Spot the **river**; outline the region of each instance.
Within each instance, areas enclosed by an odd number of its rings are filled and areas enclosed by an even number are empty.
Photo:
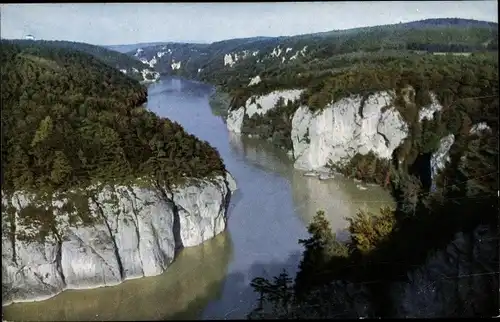
[[[393,203],[390,195],[379,187],[366,185],[367,190],[360,190],[354,181],[342,178],[321,181],[316,178],[303,176],[303,172],[293,169],[293,163],[285,152],[262,140],[245,138],[228,132],[222,118],[212,112],[207,101],[212,90],[210,86],[177,78],[164,78],[160,82],[149,85],[148,108],[163,117],[167,117],[179,123],[188,131],[217,148],[227,168],[236,179],[238,189],[232,197],[229,209],[228,225],[225,232],[199,246],[183,249],[166,272],[158,276],[127,281],[117,286],[86,290],[68,290],[46,301],[14,304],[3,308],[3,318],[7,320],[84,320],[88,321],[121,320],[209,319],[244,318],[255,303],[256,296],[249,285],[254,276],[272,277],[286,268],[293,276],[297,269],[302,250],[297,240],[308,236],[306,227],[317,210],[324,210],[333,228],[340,237],[344,237],[345,217],[353,215],[360,207],[375,211],[384,204]]]

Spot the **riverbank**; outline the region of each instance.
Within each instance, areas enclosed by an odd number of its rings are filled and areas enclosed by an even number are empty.
[[[333,229],[343,231],[347,224],[345,217],[353,216],[361,206],[375,210],[385,203],[392,204],[390,195],[377,187],[370,187],[365,191],[359,190],[354,182],[338,178],[323,180],[304,176],[302,172],[293,168],[293,163],[285,152],[266,141],[234,135],[228,131],[222,118],[213,114],[208,103],[212,88],[176,78],[167,78],[149,86],[147,107],[162,117],[166,117],[182,125],[187,132],[207,142],[218,150],[228,171],[232,174],[238,184],[238,189],[231,198],[226,231],[202,245],[182,250],[167,271],[161,275],[128,281],[117,286],[88,290],[66,291],[46,301],[11,305],[3,308],[5,320],[101,320],[146,319],[157,320],[174,319],[179,316],[186,316],[191,319],[245,318],[254,305],[257,296],[249,285],[252,278],[263,274],[269,277],[279,274],[282,269],[287,269],[292,275],[296,272],[303,249],[296,240],[308,237],[306,228],[317,210],[323,210],[327,213]],[[141,301],[135,300],[139,293]]]
[[[216,86],[215,85],[214,89],[209,98],[209,104],[215,116],[221,116],[226,121],[229,111],[229,107],[231,100],[231,96],[220,87]]]

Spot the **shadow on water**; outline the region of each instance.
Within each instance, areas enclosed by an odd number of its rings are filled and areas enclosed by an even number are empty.
[[[251,279],[258,276],[270,278],[279,274],[285,268],[294,277],[302,250],[298,242],[299,238],[306,238],[307,233],[305,228],[317,210],[325,210],[339,237],[345,237],[345,216],[352,214],[358,205],[350,201],[357,198],[382,200],[381,194],[370,188],[361,192],[352,181],[332,180],[325,182],[316,178],[304,177],[303,173],[294,169],[291,159],[282,151],[265,141],[239,137],[229,133],[221,118],[213,115],[208,105],[210,87],[204,84],[175,79],[164,79],[158,83],[149,85],[148,108],[159,115],[178,122],[189,132],[216,147],[223,158],[227,168],[237,180],[238,189],[232,197],[228,214],[229,218],[227,231],[199,246],[183,249],[165,273],[158,276],[127,281],[117,286],[88,290],[70,290],[46,301],[35,303],[14,304],[4,309],[4,318],[8,320],[48,320],[52,321],[73,320],[159,320],[182,319],[227,319],[245,318],[255,304],[257,297],[250,286]],[[334,203],[341,200],[345,203]]]
[[[230,132],[229,137],[231,150],[238,154],[243,155],[246,161],[251,163],[258,168],[275,173],[278,173],[289,180],[293,198],[294,210],[299,216],[305,226],[309,224],[318,210],[323,210],[333,229],[338,231],[338,236],[343,239],[348,238],[345,229],[347,225],[346,217],[354,216],[360,209],[372,212],[378,212],[381,206],[388,205],[394,205],[394,200],[389,192],[378,186],[355,183],[352,179],[338,175],[329,180],[320,180],[315,177],[304,176],[304,172],[294,168],[292,159],[286,153],[269,142],[259,139],[251,138]],[[359,186],[364,186],[361,190]]]
[[[255,261],[246,271],[239,271],[229,274],[226,278],[225,284],[229,284],[231,289],[231,295],[234,300],[232,305],[225,307],[222,311],[219,306],[216,309],[208,306],[203,315],[203,319],[245,319],[247,314],[250,313],[257,303],[258,296],[250,285],[252,279],[256,277],[263,277],[272,280],[273,276],[278,276],[284,269],[289,273],[290,277],[294,278],[302,255],[301,251],[293,251],[285,261],[273,260],[268,262],[262,261]]]
[[[224,232],[201,245],[183,249],[176,260],[172,263],[165,273],[158,276],[129,280],[116,286],[85,290],[68,290],[46,301],[14,304],[3,308],[3,318],[7,320],[54,321],[79,321],[144,320],[187,319],[195,319],[199,317],[207,303],[220,297],[222,282],[227,272],[228,265],[233,255],[232,242],[228,233]]]
[[[280,274],[285,268],[293,279],[297,270],[297,264],[300,260],[302,254],[296,250],[283,262],[274,260],[270,262],[256,261],[245,271],[238,271],[225,276],[224,286],[231,286],[232,305],[222,309],[218,307],[213,310],[207,307],[207,303],[222,296],[221,278],[227,273],[219,266],[220,259],[210,251],[201,258],[193,252],[189,254],[181,253],[180,256],[190,257],[190,264],[203,263],[203,271],[197,271],[195,267],[190,271],[186,264],[187,257],[183,259],[183,272],[179,272],[174,262],[167,272],[178,276],[168,278],[170,282],[164,283],[165,278],[160,276],[127,281],[120,285],[90,290],[68,290],[46,301],[11,305],[3,309],[3,319],[13,321],[108,321],[119,320],[128,321],[151,320],[159,321],[166,320],[221,319],[243,319],[255,307],[258,296],[249,284],[254,277],[264,277],[269,279]],[[215,247],[228,247],[227,237],[223,233],[207,243],[219,244]]]

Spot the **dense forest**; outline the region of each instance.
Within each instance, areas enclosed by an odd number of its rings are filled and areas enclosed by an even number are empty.
[[[380,184],[391,191],[397,202],[396,209],[382,208],[379,213],[361,212],[349,221],[350,241],[339,242],[321,211],[309,227],[311,238],[299,241],[305,248],[299,272],[294,278],[285,273],[270,279],[256,277],[251,284],[261,297],[257,309],[250,314],[250,318],[358,317],[345,308],[349,301],[359,301],[360,297],[348,299],[337,294],[339,290],[334,283],[357,285],[369,281],[378,281],[366,286],[375,311],[368,313],[372,317],[391,317],[394,311],[387,286],[394,281],[404,281],[408,271],[423,264],[430,255],[448,245],[457,232],[469,233],[480,224],[489,226],[494,235],[498,235],[498,58],[496,32],[490,24],[473,29],[462,20],[446,20],[449,26],[438,25],[444,21],[426,21],[434,27],[425,31],[415,31],[413,26],[392,26],[391,37],[398,41],[384,41],[387,30],[385,26],[374,28],[369,32],[346,33],[350,40],[322,48],[310,46],[309,54],[288,63],[258,64],[252,69],[250,61],[223,70],[209,78],[232,96],[231,109],[241,107],[252,95],[263,95],[277,89],[306,89],[298,103],[278,102],[276,107],[263,116],[245,117],[242,132],[270,139],[290,150],[291,116],[301,103],[318,112],[338,99],[352,95],[365,97],[378,91],[391,90],[395,92],[395,105],[410,128],[409,136],[394,152],[392,161],[378,160],[374,154],[356,155],[348,164],[331,166],[345,175]],[[430,170],[422,166],[438,148],[440,139],[453,133],[455,141],[449,153],[450,160],[434,180],[437,186],[435,190],[430,190]],[[492,277],[490,284],[495,286],[485,300],[471,298],[476,311],[466,313],[472,316],[492,316],[498,309],[498,279]],[[419,120],[419,110],[431,103],[432,95],[444,106],[431,120]],[[250,77],[254,77],[257,70],[263,81],[257,85],[247,86]],[[487,128],[477,133],[470,132],[477,123],[487,124]],[[435,55],[439,52],[469,53],[467,55]],[[467,307],[468,303],[457,303],[458,307]],[[450,312],[455,317],[463,312]],[[498,257],[491,263],[498,263]]]
[[[23,48],[44,46],[42,47],[50,47],[68,49],[79,51],[94,56],[109,66],[118,69],[123,69],[127,70],[127,75],[139,81],[143,80],[142,74],[140,72],[145,69],[149,69],[149,66],[125,54],[121,53],[103,47],[85,43],[66,41],[51,41],[39,40],[35,41],[31,40],[13,40],[12,42]],[[135,68],[138,72],[134,72]]]
[[[383,55],[396,52],[402,56],[418,53],[451,52],[475,52],[494,51],[498,50],[498,24],[489,22],[461,19],[430,19],[426,20],[399,24],[334,31],[329,32],[242,42],[237,48],[229,48],[223,53],[247,50],[259,50],[259,54],[240,61],[233,67],[223,65],[223,55],[213,62],[207,65],[199,76],[203,80],[226,87],[226,90],[234,90],[247,85],[250,78],[265,72],[269,72],[273,69],[281,68],[294,75],[308,71],[316,78],[320,72],[327,72],[324,67],[337,68],[331,61],[342,55]],[[277,47],[283,48],[283,53],[278,57],[269,54]],[[298,55],[296,59],[290,60],[291,56],[295,55],[295,51],[306,48],[305,55]],[[285,48],[293,48],[291,52],[286,52]],[[221,47],[222,42],[217,45]]]
[[[359,317],[348,306],[357,301],[363,301],[362,297],[349,298],[339,293],[339,280],[345,285],[363,285],[368,291],[368,300],[375,311],[368,313],[368,317],[391,317],[395,309],[387,284],[405,280],[407,272],[423,264],[429,256],[449,243],[457,232],[469,233],[480,224],[487,225],[494,235],[498,234],[498,61],[484,55],[474,58],[449,57],[432,59],[433,65],[424,64],[422,60],[411,67],[383,72],[369,68],[348,74],[358,86],[349,87],[346,77],[338,76],[325,81],[319,92],[327,96],[327,101],[363,88],[363,83],[370,92],[382,88],[375,80],[393,82],[391,88],[410,85],[415,89],[410,102],[400,101],[399,109],[411,126],[410,135],[394,153],[394,161],[404,159],[402,164],[377,159],[373,154],[357,155],[346,165],[337,169],[346,175],[388,186],[397,201],[396,209],[383,208],[376,214],[361,212],[353,218],[349,218],[351,239],[347,242],[338,241],[321,211],[309,227],[311,238],[299,241],[305,248],[299,272],[294,279],[285,272],[271,280],[258,277],[251,284],[261,296],[259,307],[250,314],[251,318]],[[449,153],[450,161],[436,179],[437,189],[432,193],[416,167],[417,159],[427,156],[436,151],[439,139],[449,133],[455,134],[455,141]],[[449,312],[450,316],[492,316],[498,312],[498,278],[491,277],[484,299],[470,298],[468,303],[456,303],[456,307],[475,308],[473,312]],[[441,113],[435,113],[433,121],[418,122],[418,108],[428,103],[430,90],[436,93],[443,106]],[[485,122],[489,127],[479,133],[471,133],[472,124]],[[498,251],[497,257],[491,259],[490,265],[498,267]],[[458,278],[449,281],[458,289]],[[485,268],[480,274],[492,274]],[[311,107],[322,108],[320,103]]]
[[[176,183],[190,177],[204,177],[223,172],[224,165],[217,151],[208,144],[185,132],[180,125],[167,119],[157,117],[143,106],[147,99],[146,88],[94,56],[71,49],[48,46],[41,42],[32,43],[28,46],[21,46],[15,42],[1,41],[2,129],[2,189],[4,193],[19,190],[38,192],[52,192],[87,186],[97,182],[109,183],[140,178],[148,178],[161,185]]]
[[[140,57],[149,61],[156,57],[155,69],[162,74],[173,74],[204,81],[220,86],[227,92],[232,92],[247,86],[250,79],[258,75],[264,76],[270,88],[290,85],[299,73],[303,84],[330,74],[342,67],[339,61],[361,56],[400,56],[449,52],[450,53],[470,53],[498,50],[498,23],[463,19],[429,19],[399,24],[341,30],[285,37],[259,37],[226,40],[207,44],[191,44],[175,43],[150,46],[144,45]],[[226,65],[223,58],[228,54],[240,57],[234,66]],[[172,61],[181,62],[181,69],[172,70],[171,65]],[[273,55],[273,50],[281,50],[280,55]],[[136,54],[136,50],[126,53],[132,57]]]
[[[398,159],[404,159],[407,164],[411,164],[420,153],[426,153],[434,151],[440,138],[450,133],[456,134],[461,130],[461,122],[467,121],[468,127],[479,122],[496,123],[496,106],[498,102],[497,55],[487,53],[470,56],[417,55],[411,56],[363,56],[364,60],[360,57],[331,60],[338,62],[338,71],[326,74],[322,77],[315,78],[313,73],[293,79],[289,73],[275,77],[275,82],[266,79],[261,83],[235,91],[232,98],[231,109],[241,106],[253,95],[261,95],[277,89],[301,88],[306,89],[299,101],[295,103],[278,102],[276,107],[263,116],[257,114],[244,120],[242,132],[271,139],[288,150],[291,150],[291,120],[295,111],[301,104],[305,104],[313,111],[323,110],[330,103],[352,95],[360,95],[365,97],[378,91],[395,90],[395,105],[411,129],[411,135],[398,152]],[[432,93],[444,107],[440,117],[431,121],[427,120],[420,122],[418,118],[419,110],[431,103]],[[409,95],[410,101],[403,99]],[[358,112],[362,115],[362,109]]]
[[[217,85],[217,93],[212,98],[214,109],[220,110],[220,103],[231,97],[230,109],[238,108],[254,95],[264,95],[275,90],[306,89],[297,103],[278,102],[276,107],[264,116],[245,117],[242,132],[270,139],[287,150],[291,149],[291,116],[302,103],[317,112],[340,98],[356,94],[364,98],[375,92],[388,90],[395,91],[395,105],[410,128],[409,136],[394,152],[392,161],[380,160],[373,154],[357,155],[345,165],[330,165],[345,175],[380,184],[391,191],[397,202],[396,209],[382,208],[378,214],[362,212],[349,220],[351,239],[347,242],[338,241],[321,211],[309,227],[310,238],[299,241],[305,248],[299,272],[294,278],[285,273],[270,279],[256,277],[251,284],[260,295],[258,308],[250,314],[250,318],[360,317],[345,308],[361,298],[343,296],[333,284],[365,285],[365,281],[378,281],[366,285],[374,311],[368,317],[390,317],[394,311],[387,286],[393,281],[402,281],[411,269],[423,264],[432,253],[447,246],[457,232],[468,233],[480,224],[489,225],[489,229],[497,235],[498,207],[498,23],[462,19],[430,19],[414,22],[277,38],[234,39],[211,44],[198,53],[186,53],[190,63],[176,72],[184,76],[198,79]],[[433,179],[437,187],[431,192],[429,167],[422,169],[438,147],[440,139],[452,133],[455,139],[449,154],[451,162]],[[492,316],[498,309],[498,294],[494,288],[484,301],[473,299],[476,311],[468,314],[478,316]],[[419,110],[431,102],[432,94],[444,107],[430,120],[419,121]],[[479,123],[487,124],[488,128],[478,133],[471,133],[472,126]],[[234,65],[224,63],[225,54],[240,57]],[[249,87],[249,80],[258,75],[263,81]],[[489,284],[498,286],[498,279],[491,277]],[[463,312],[450,312],[455,317]]]

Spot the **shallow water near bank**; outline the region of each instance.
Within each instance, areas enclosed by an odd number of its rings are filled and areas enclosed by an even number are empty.
[[[304,172],[293,169],[293,163],[285,152],[262,140],[248,138],[228,132],[222,118],[213,114],[208,103],[209,96],[212,90],[210,86],[177,78],[166,78],[149,86],[148,108],[160,116],[169,118],[179,123],[189,132],[217,148],[227,168],[235,178],[238,188],[231,200],[227,230],[215,238],[195,247],[184,249],[164,274],[157,276],[126,281],[120,285],[89,290],[68,290],[46,301],[14,304],[4,308],[3,318],[9,320],[49,320],[53,321],[70,320],[143,320],[244,318],[255,303],[256,296],[249,285],[252,278],[256,276],[271,277],[286,269],[293,275],[296,271],[302,250],[298,240],[307,236],[306,227],[318,209],[324,210],[334,230],[338,232],[340,237],[346,237],[342,232],[346,225],[345,217],[353,215],[359,207],[374,211],[383,205],[393,203],[389,193],[376,186],[365,186],[367,190],[360,190],[354,181],[337,176],[327,180],[304,176]]]

